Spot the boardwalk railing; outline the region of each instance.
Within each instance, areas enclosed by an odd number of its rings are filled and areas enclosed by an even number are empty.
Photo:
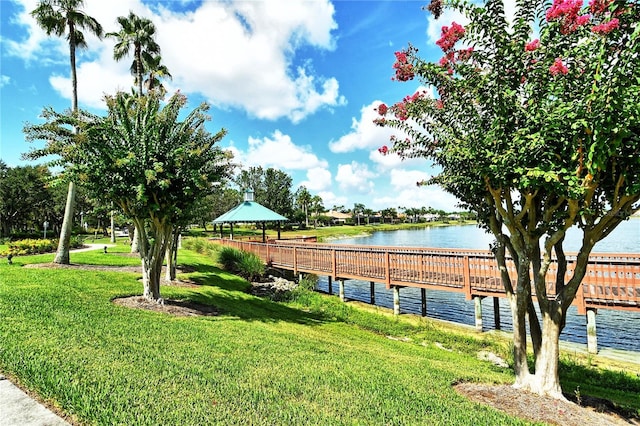
[[[256,254],[267,264],[274,267],[291,270],[296,274],[302,272],[328,276],[335,280],[352,279],[382,283],[388,288],[413,287],[462,293],[469,299],[476,297],[506,297],[498,268],[491,252],[479,250],[393,247],[323,244],[285,241],[279,241],[269,244],[222,239],[217,242]],[[588,269],[574,301],[580,314],[585,314],[589,309],[604,308],[610,309],[640,311],[640,254],[591,254]],[[547,276],[547,291],[550,298],[555,295],[555,277],[558,264],[552,263]],[[565,282],[572,277],[576,256],[567,256],[569,261],[565,277]],[[512,280],[516,278],[516,269],[512,262],[507,267]]]

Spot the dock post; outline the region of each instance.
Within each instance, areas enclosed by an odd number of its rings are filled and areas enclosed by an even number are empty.
[[[495,331],[496,330],[500,330],[501,328],[500,319],[500,315],[499,298],[497,297],[493,297],[494,318]]]
[[[328,278],[328,292],[330,295],[333,294],[332,282],[332,278],[330,275]]]
[[[345,300],[344,281],[345,281],[344,279],[340,279],[339,282],[339,296],[341,301],[344,302]]]
[[[476,331],[481,332],[482,332],[483,328],[482,319],[482,307],[481,303],[482,299],[480,296],[474,296],[473,299],[474,299],[475,311],[475,323]]]
[[[589,353],[598,354],[597,342],[596,319],[597,309],[593,308],[587,308],[586,312],[587,322],[587,348]]]
[[[420,289],[421,293],[421,311],[422,317],[426,317],[427,315],[427,306],[426,293],[426,289],[424,288],[422,288]]]
[[[400,287],[398,286],[393,286],[393,307],[394,315],[399,315],[400,313]]]
[[[370,303],[373,305],[375,305],[375,284],[372,280],[370,283]]]

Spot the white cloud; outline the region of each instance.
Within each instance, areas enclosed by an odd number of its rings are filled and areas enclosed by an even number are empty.
[[[11,79],[9,76],[5,75],[0,75],[0,88],[1,88],[10,83]]]
[[[345,153],[354,151],[358,149],[363,149],[378,148],[383,145],[388,145],[390,136],[398,132],[396,130],[385,127],[378,126],[373,122],[376,118],[380,117],[376,109],[382,102],[378,100],[374,100],[371,104],[363,106],[360,112],[361,114],[359,118],[352,118],[351,132],[343,136],[336,141],[332,141],[328,144],[331,151],[337,153]]]
[[[261,139],[249,137],[248,142],[249,146],[247,152],[242,157],[247,166],[257,166],[281,168],[292,170],[300,170],[316,168],[324,168],[328,167],[328,163],[324,160],[319,159],[316,155],[312,153],[310,147],[302,147],[294,144],[289,135],[284,134],[277,129],[271,138],[266,137]]]
[[[95,1],[87,2],[85,12],[103,24],[105,32],[117,31],[116,17],[128,14],[129,10],[153,21],[157,29],[157,42],[161,46],[163,61],[173,76],[172,87],[181,89],[184,93],[200,93],[213,104],[223,107],[237,107],[258,118],[272,120],[285,117],[295,123],[320,109],[344,105],[347,101],[339,93],[339,84],[335,78],[314,74],[311,63],[297,64],[292,63],[298,48],[307,47],[323,50],[335,49],[335,40],[331,32],[338,27],[334,19],[334,6],[329,0],[309,1],[206,1],[190,12],[178,13],[170,11],[161,4],[155,13],[139,0],[122,0],[116,3]],[[126,58],[115,66],[112,54],[114,41],[110,38],[100,42],[88,36],[89,51],[78,58],[79,83],[86,89],[79,90],[80,104],[93,106],[100,105],[103,92],[111,93],[118,88],[128,90],[134,83],[128,69],[133,58]],[[17,18],[28,34],[24,40],[4,40],[10,52],[27,60],[65,58],[61,53],[69,51],[64,38],[48,38],[29,14],[36,6],[38,0],[20,0],[25,10]],[[62,96],[70,98],[69,77],[57,75],[50,79]],[[51,45],[56,46],[56,54],[46,53]]]
[[[309,191],[313,192],[324,191],[331,187],[332,177],[331,173],[328,169],[321,167],[313,167],[308,170],[306,176],[308,180],[301,182],[300,186],[305,186]]]
[[[347,197],[343,196],[338,196],[330,191],[322,191],[317,194],[323,199],[323,204],[325,208],[330,209],[334,206],[345,206],[348,201]]]
[[[335,179],[339,184],[341,189],[347,192],[353,192],[363,194],[370,193],[374,187],[374,183],[370,180],[377,176],[369,170],[367,165],[353,161],[349,164],[342,164],[338,166],[338,171]]]
[[[377,209],[387,208],[390,206],[401,206],[409,208],[423,207],[430,207],[447,211],[455,211],[458,200],[454,197],[437,186],[419,187],[414,183],[412,188],[408,186],[389,195],[381,197],[377,197],[372,200],[372,208]]]

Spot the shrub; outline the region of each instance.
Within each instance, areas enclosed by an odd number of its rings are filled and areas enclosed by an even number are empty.
[[[226,270],[237,274],[250,281],[255,281],[265,274],[265,266],[260,258],[256,255],[252,253],[243,251],[230,247],[223,247],[218,253],[218,263]]]
[[[222,267],[224,269],[231,272],[237,272],[238,270],[237,264],[239,263],[242,256],[242,252],[241,251],[231,247],[223,247],[218,254],[218,262]]]
[[[237,263],[236,262],[236,267],[240,275],[247,279],[249,281],[253,281],[257,280],[264,275],[265,270],[265,266],[260,258],[256,255],[252,253],[248,252],[241,252],[241,256]]]

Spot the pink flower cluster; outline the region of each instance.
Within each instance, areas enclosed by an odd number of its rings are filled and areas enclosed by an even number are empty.
[[[561,32],[565,35],[574,31],[579,27],[588,23],[591,18],[591,15],[584,15],[578,16],[583,4],[583,0],[554,0],[551,8],[547,11],[546,16],[547,21],[552,21],[557,20],[561,22]]]
[[[404,121],[408,119],[409,117],[408,109],[408,105],[424,97],[426,93],[425,91],[416,91],[412,96],[407,96],[400,102],[396,103],[393,107],[393,111],[397,119]]]
[[[536,39],[528,43],[526,43],[525,48],[526,51],[533,51],[539,48],[540,47],[540,43],[539,39]]]
[[[561,58],[556,58],[553,64],[550,66],[549,71],[553,76],[555,76],[559,74],[566,75],[569,71],[567,67],[564,64]]]
[[[377,108],[378,113],[382,116],[386,115],[388,108],[385,103],[381,103]]]
[[[393,67],[396,71],[395,77],[391,79],[399,81],[408,81],[413,79],[415,75],[413,69],[413,65],[408,62],[408,58],[406,52],[402,51],[397,51],[399,52],[395,52],[396,60]]]
[[[388,147],[385,145],[384,145],[377,150],[383,155],[386,155],[388,152]]]
[[[608,33],[619,27],[619,21],[617,18],[613,18],[607,22],[602,23],[598,25],[593,26],[590,30],[594,33],[603,35]]]
[[[445,26],[442,27],[441,38],[435,42],[445,53],[452,49],[455,44],[465,33],[465,29],[460,25],[453,21],[451,27]]]

